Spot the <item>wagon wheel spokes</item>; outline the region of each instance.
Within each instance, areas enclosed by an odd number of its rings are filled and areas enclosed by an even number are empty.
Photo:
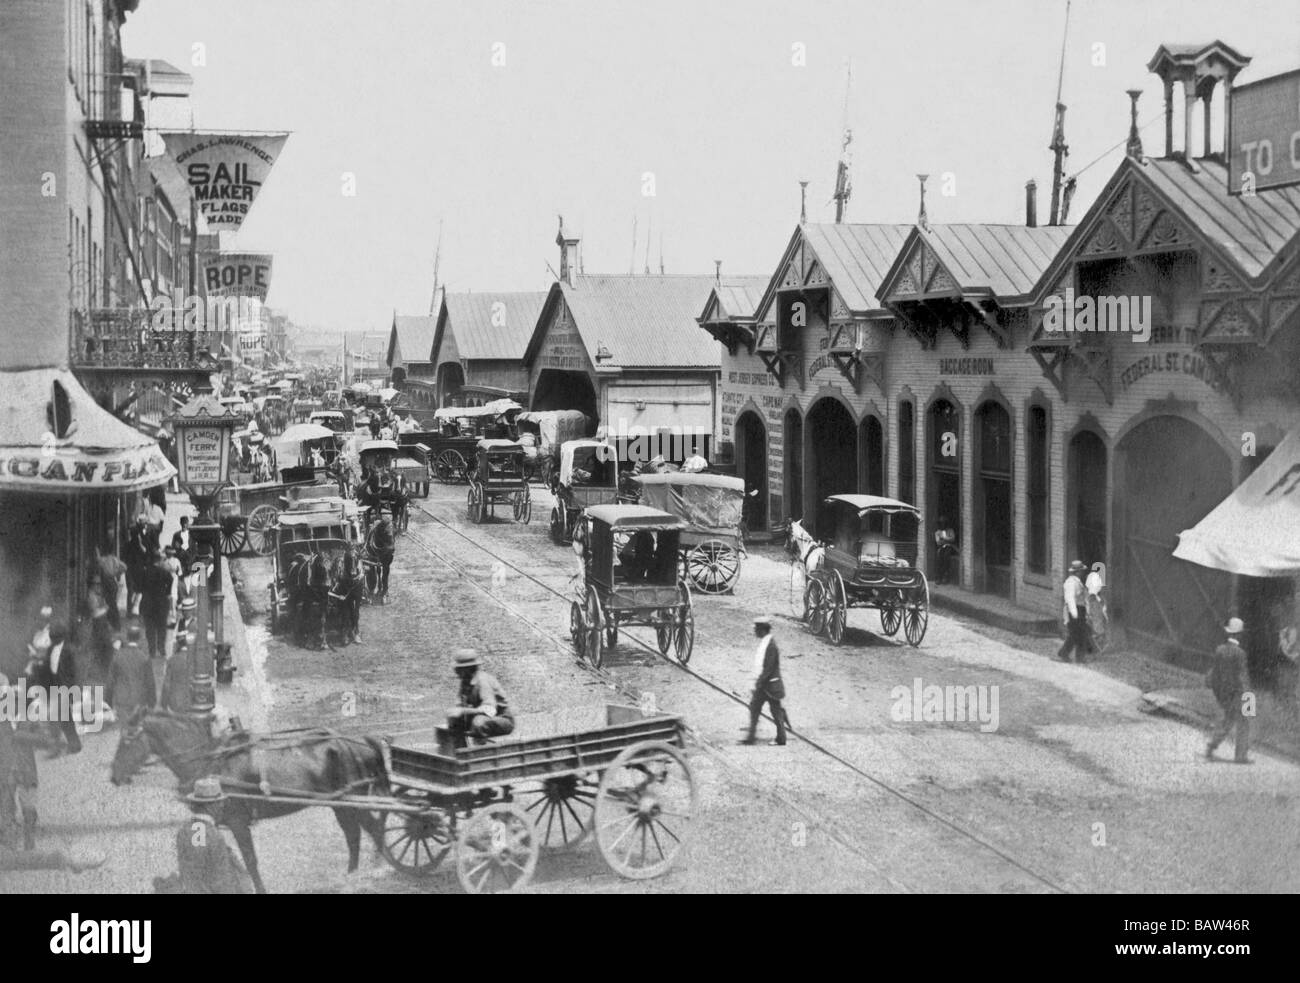
[[[268,555],[275,549],[275,540],[274,527],[278,513],[276,508],[271,505],[260,505],[249,515],[246,525],[248,543],[257,554],[264,556]]]
[[[923,574],[917,572],[921,582],[918,587],[911,589],[903,610],[903,627],[905,636],[909,644],[915,647],[919,646],[925,635],[928,625],[929,592],[927,582]]]
[[[236,556],[242,549],[246,542],[246,535],[245,531],[237,520],[223,520],[221,528],[220,541],[220,547],[222,555],[228,557]]]
[[[584,615],[584,625],[586,633],[583,647],[585,656],[595,668],[600,668],[603,662],[603,647],[602,614],[599,598],[594,587],[588,587]]]
[[[842,640],[846,624],[847,608],[847,597],[842,578],[837,571],[832,571],[828,586],[828,604],[829,608],[826,624],[827,636],[833,645],[839,645]]]
[[[565,524],[563,507],[559,505],[552,507],[550,522],[550,533],[552,541],[558,545],[563,545],[565,537]]]
[[[670,623],[655,625],[656,639],[660,653],[666,656],[673,640],[673,627]]]
[[[451,849],[453,838],[449,817],[439,809],[431,808],[426,811],[417,812],[389,811],[380,813],[383,825],[380,850],[386,861],[400,873],[423,877],[431,875]],[[418,804],[425,801],[421,793],[408,792],[398,797]]]
[[[689,661],[692,654],[695,634],[693,608],[690,602],[690,595],[686,587],[683,585],[678,588],[681,596],[681,606],[675,615],[672,636],[674,651],[679,663],[686,665]]]
[[[826,590],[820,577],[815,577],[808,581],[805,591],[805,607],[808,613],[807,622],[811,631],[815,634],[821,634],[826,628],[827,615]]]
[[[441,483],[453,483],[463,478],[466,466],[466,462],[463,456],[455,450],[448,449],[439,453],[434,462],[434,474]]]
[[[687,574],[694,585],[704,593],[719,594],[729,590],[739,576],[740,563],[738,554],[727,545],[714,539],[696,546],[687,553],[686,560]]]
[[[576,775],[569,775],[545,780],[524,809],[531,818],[537,831],[541,849],[563,849],[573,846],[586,837],[591,830],[597,790],[596,783]]]
[[[882,629],[887,636],[895,636],[902,622],[902,605],[897,599],[882,602],[880,609],[880,617]]]
[[[660,876],[671,868],[681,853],[696,805],[696,788],[687,761],[678,749],[666,743],[648,742],[632,746],[621,753],[602,776],[597,795],[594,817],[597,845],[606,862],[617,873],[632,880]]]
[[[462,827],[456,845],[457,877],[468,894],[505,893],[522,890],[531,880],[540,851],[539,837],[530,816],[522,807],[512,802],[499,802],[473,815]]]

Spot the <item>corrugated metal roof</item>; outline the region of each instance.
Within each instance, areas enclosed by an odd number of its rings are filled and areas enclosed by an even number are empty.
[[[1262,190],[1253,196],[1233,196],[1228,194],[1227,167],[1213,160],[1198,159],[1199,173],[1194,173],[1178,160],[1152,159],[1141,165],[1133,164],[1186,218],[1204,236],[1218,246],[1251,278],[1257,277],[1300,232],[1300,187]]]
[[[717,342],[699,327],[696,321],[716,283],[714,276],[666,275],[577,275],[574,287],[564,282],[558,283],[593,365],[621,367],[677,367],[720,368],[720,351]],[[612,357],[596,362],[595,355],[602,344]]]
[[[716,294],[719,302],[716,316],[716,320],[749,319],[755,314],[770,280],[770,276],[736,276],[723,277],[719,285],[716,281],[712,293]]]
[[[446,310],[461,359],[508,360],[521,360],[535,330],[547,292],[522,292],[492,293],[448,293],[445,298]]]
[[[935,224],[924,230],[918,229],[919,234],[964,290],[988,290],[997,298],[1013,298],[1029,294],[1073,230],[1073,226],[1033,226],[981,224]]]
[[[909,224],[842,223],[838,224],[805,224],[801,226],[805,241],[810,245],[842,298],[851,311],[863,311],[880,309],[874,294],[897,257],[900,249],[914,226]]]
[[[438,319],[433,316],[408,316],[394,315],[393,332],[404,363],[427,362],[431,359],[431,352]],[[387,358],[391,364],[393,356],[391,340]]]

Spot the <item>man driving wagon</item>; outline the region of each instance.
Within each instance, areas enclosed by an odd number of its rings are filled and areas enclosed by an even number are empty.
[[[476,651],[472,649],[460,649],[454,655],[454,670],[460,681],[457,707],[448,710],[448,724],[457,747],[465,747],[469,741],[478,744],[486,743],[490,738],[510,734],[514,729],[514,721],[507,695],[497,679],[483,669]]]

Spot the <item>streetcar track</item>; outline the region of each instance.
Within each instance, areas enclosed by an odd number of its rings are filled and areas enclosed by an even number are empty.
[[[816,741],[788,727],[789,732],[825,758],[834,762],[964,839],[976,844],[1032,879],[1058,893],[1069,894],[1070,890],[993,843],[909,795],[903,790],[872,774]],[[542,626],[472,577],[465,565],[451,558],[408,528],[403,536],[445,564],[540,636],[549,640],[562,652],[572,656],[572,640]],[[470,536],[418,503],[419,511],[471,545],[561,600],[568,601],[573,599]],[[650,653],[659,660],[686,673],[716,692],[743,706],[748,706],[748,699],[689,665],[668,657],[653,646],[625,631],[620,635]],[[617,690],[627,692],[632,688],[618,681],[606,669],[593,667],[584,657],[573,661],[602,678]],[[725,756],[700,734],[688,727],[696,741],[733,769],[738,770],[735,762]],[[842,844],[867,859],[863,849],[837,836]],[[878,870],[886,880],[904,890],[910,890]],[[781,800],[803,812],[799,805],[778,795]],[[696,641],[702,637],[697,630]]]

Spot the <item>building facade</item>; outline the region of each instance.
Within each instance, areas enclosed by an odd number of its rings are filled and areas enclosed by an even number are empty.
[[[502,397],[526,401],[528,390],[528,373],[524,365],[523,356],[536,325],[546,294],[542,292],[476,292],[445,294],[437,317],[431,356],[436,406],[480,405]]]

